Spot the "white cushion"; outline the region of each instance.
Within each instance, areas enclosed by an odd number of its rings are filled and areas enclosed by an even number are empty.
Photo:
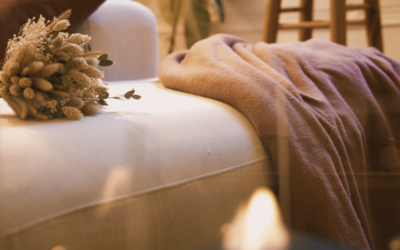
[[[109,67],[101,67],[105,72],[105,79],[106,81],[139,79],[157,77],[158,57],[158,39],[156,18],[152,11],[143,5],[137,2],[125,0],[110,0],[105,2],[88,18],[74,32],[91,35],[92,39],[90,43],[92,49],[103,51],[109,55],[109,59],[117,63]]]
[[[236,208],[257,186],[274,186],[270,162],[252,125],[241,113],[228,105],[214,100],[167,89],[161,83],[138,83],[127,81],[114,83],[110,88],[111,96],[125,93],[134,87],[137,94],[142,95],[142,100],[108,100],[109,106],[104,113],[77,121],[57,119],[44,122],[18,119],[0,98],[0,249],[16,250],[23,249],[50,249],[59,244],[71,249],[190,249],[217,241],[220,237],[219,228],[231,219]]]

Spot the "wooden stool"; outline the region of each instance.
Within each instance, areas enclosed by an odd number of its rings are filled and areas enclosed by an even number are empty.
[[[383,52],[380,15],[379,0],[364,0],[364,4],[346,6],[345,0],[330,0],[330,21],[312,21],[313,7],[313,0],[302,0],[299,8],[280,8],[281,4],[281,0],[266,0],[266,10],[264,16],[264,23],[262,39],[264,42],[271,43],[275,43],[276,41],[278,29],[288,29],[299,28],[299,40],[304,41],[310,39],[312,36],[312,28],[330,28],[331,40],[339,44],[346,45],[346,24],[361,24],[366,25],[368,45],[373,46]],[[279,24],[279,14],[283,12],[295,12],[300,11],[300,18],[299,23],[291,23]],[[346,10],[356,10],[358,9],[364,9],[366,13],[366,19],[361,21],[351,21],[346,23]]]

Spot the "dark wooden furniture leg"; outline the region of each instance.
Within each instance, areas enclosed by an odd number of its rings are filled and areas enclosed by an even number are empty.
[[[301,0],[300,5],[300,22],[308,21],[312,21],[313,17],[313,0]],[[312,38],[312,29],[310,28],[306,29],[300,29],[299,32],[299,41],[305,41]]]
[[[279,17],[281,2],[281,0],[267,0],[266,5],[264,17],[264,24],[263,28],[262,41],[266,42],[267,43],[274,43],[276,42],[278,29]]]
[[[345,0],[330,0],[330,11],[331,17],[330,28],[331,40],[336,43],[346,46],[346,5]]]
[[[364,3],[369,5],[371,7],[366,9],[365,8],[366,14],[366,19],[367,37],[368,45],[371,46],[375,47],[381,51],[383,51],[383,46],[382,35],[381,26],[380,9],[379,0],[364,0]]]

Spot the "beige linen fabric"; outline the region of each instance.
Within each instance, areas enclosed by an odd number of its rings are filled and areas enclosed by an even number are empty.
[[[189,249],[213,243],[220,238],[219,227],[229,221],[239,203],[247,198],[256,187],[264,185],[274,186],[269,160],[252,125],[242,114],[228,105],[214,100],[166,89],[159,83],[138,83],[127,81],[123,82],[113,82],[110,88],[111,96],[124,93],[134,87],[143,98],[139,101],[131,100],[124,101],[110,100],[108,109],[102,114],[77,121],[59,119],[43,122],[18,119],[0,98],[0,249],[14,250],[31,249],[51,249],[59,244],[67,249],[176,249]]]

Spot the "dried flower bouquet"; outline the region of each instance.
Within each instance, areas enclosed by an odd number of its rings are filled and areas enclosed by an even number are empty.
[[[100,51],[92,51],[89,43],[91,36],[80,34],[69,34],[63,31],[70,25],[68,19],[72,10],[68,10],[52,21],[47,21],[41,15],[36,23],[34,18],[29,20],[21,29],[19,35],[9,40],[6,52],[5,63],[0,79],[0,95],[21,119],[32,118],[43,120],[60,117],[67,117],[71,119],[80,119],[85,115],[97,114],[103,105],[108,105],[104,99],[109,98],[105,81],[100,80],[104,77],[104,72],[96,66],[109,66],[115,63],[107,59],[108,55]],[[127,99],[140,99],[139,95],[134,95],[134,89],[123,95]],[[119,97],[112,97],[116,99],[123,99]]]

